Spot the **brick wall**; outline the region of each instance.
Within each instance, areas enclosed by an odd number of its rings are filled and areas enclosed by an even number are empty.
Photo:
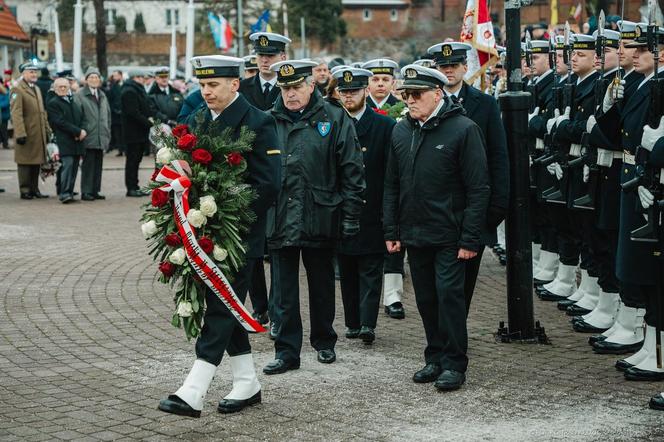
[[[364,20],[364,8],[345,8],[342,15],[347,24],[348,35],[354,38],[392,38],[404,36],[410,34],[409,24],[410,10],[407,8],[399,9],[395,9],[397,16],[396,22],[391,20],[391,8],[370,8],[371,18],[368,22]]]

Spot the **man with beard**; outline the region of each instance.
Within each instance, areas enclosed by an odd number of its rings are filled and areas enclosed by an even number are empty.
[[[340,102],[352,118],[360,144],[363,158],[366,186],[360,218],[360,229],[358,234],[350,238],[342,240],[338,250],[338,259],[347,338],[352,339],[359,338],[366,344],[371,344],[375,339],[375,331],[380,301],[385,247],[382,232],[382,208],[384,177],[391,136],[395,121],[388,117],[377,114],[366,104],[368,79],[373,75],[369,70],[346,67],[336,69],[333,75],[340,98]]]

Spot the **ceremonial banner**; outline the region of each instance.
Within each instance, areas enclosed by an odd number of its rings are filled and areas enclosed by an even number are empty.
[[[217,15],[212,12],[208,12],[208,20],[211,31],[216,47],[224,52],[228,52],[232,46],[233,42],[233,31],[230,25],[224,17],[220,14]]]
[[[251,26],[251,33],[262,32],[273,32],[269,23],[270,17],[270,10],[266,9],[260,16],[255,24]]]
[[[466,83],[473,84],[485,72],[488,67],[494,64],[498,61],[495,38],[486,0],[467,0],[467,5],[463,20],[460,41],[470,44],[473,48],[468,54],[468,71],[465,77]]]

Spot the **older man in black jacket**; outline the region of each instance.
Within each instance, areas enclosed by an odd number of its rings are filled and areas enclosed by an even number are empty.
[[[442,89],[448,80],[439,71],[417,65],[408,65],[401,70],[405,80],[400,89],[409,109],[408,115],[395,126],[392,137],[392,146],[385,179],[384,202],[384,226],[386,245],[389,253],[398,252],[403,246],[408,248],[411,271],[417,304],[424,325],[427,342],[425,353],[426,366],[414,375],[413,380],[417,383],[436,382],[435,386],[442,391],[458,389],[464,383],[468,360],[466,355],[467,347],[466,312],[464,294],[466,261],[477,256],[482,247],[481,238],[490,196],[487,161],[481,130],[473,121],[463,115],[463,109],[456,101],[446,97]]]
[[[491,96],[484,93],[465,83],[464,76],[467,71],[467,51],[473,48],[469,44],[454,42],[446,42],[429,47],[428,53],[433,55],[439,71],[445,75],[449,81],[444,90],[448,96],[453,96],[463,106],[466,116],[475,122],[479,127],[483,136],[486,153],[491,192],[486,219],[482,222],[482,246],[493,245],[497,243],[496,229],[505,217],[508,205],[509,193],[509,161],[506,138],[499,109],[496,100]],[[476,256],[468,260],[465,283],[466,308],[469,309],[477,279],[484,247],[480,247]]]
[[[54,83],[54,93],[47,102],[47,109],[49,125],[54,132],[59,149],[62,166],[58,171],[56,186],[60,201],[65,204],[73,201],[74,189],[80,158],[86,152],[82,142],[88,134],[82,127],[82,110],[73,100],[69,93],[69,81],[65,78],[57,78]]]
[[[139,188],[138,171],[143,154],[149,143],[149,131],[154,121],[154,109],[144,87],[145,75],[141,70],[129,71],[129,79],[123,83],[121,94],[121,103],[123,132],[126,148],[125,183],[127,190],[127,196],[132,197],[146,196],[147,194]]]
[[[301,60],[290,60],[273,64],[272,69],[279,74],[277,82],[282,92],[271,112],[276,120],[279,143],[284,147],[281,192],[276,204],[269,215],[267,228],[268,246],[272,252],[273,282],[278,299],[275,306],[279,313],[280,328],[275,339],[276,358],[263,369],[265,374],[277,374],[299,368],[303,333],[299,300],[299,263],[301,254],[307,273],[311,320],[311,343],[318,353],[318,362],[331,363],[337,359],[334,350],[337,338],[333,325],[335,304],[334,295],[335,290],[333,261],[334,249],[340,231],[346,238],[355,235],[360,231],[359,219],[362,206],[362,193],[365,187],[361,153],[353,125],[347,113],[341,108],[324,100],[316,88],[311,72],[316,62]]]

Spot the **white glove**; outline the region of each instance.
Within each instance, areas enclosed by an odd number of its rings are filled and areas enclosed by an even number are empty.
[[[592,133],[593,128],[598,124],[594,115],[591,115],[588,119],[586,125],[586,132],[588,133]]]
[[[583,181],[584,183],[588,183],[590,174],[590,171],[589,166],[585,165],[583,167]]]
[[[613,82],[610,83],[608,88],[603,99],[602,109],[604,113],[608,112],[611,108],[618,100],[622,100],[624,96],[624,90],[625,80],[621,80],[617,87]]]
[[[554,176],[559,180],[563,177],[563,171],[560,165],[556,162],[553,163],[547,166],[547,170],[550,174]]]
[[[641,146],[647,150],[651,151],[658,140],[664,136],[664,115],[660,120],[659,125],[657,129],[653,129],[648,125],[644,127],[643,135],[641,142]]]
[[[557,118],[560,117],[560,113],[558,109],[555,109],[554,112],[554,118],[548,120],[547,123],[547,131],[550,135],[551,134],[552,130],[556,123]]]
[[[560,125],[561,122],[567,120],[569,120],[571,111],[571,109],[569,106],[565,108],[565,112],[557,118],[556,125]]]
[[[533,113],[529,113],[528,116],[528,120],[529,124],[532,119],[534,117],[538,115],[539,115],[540,109],[541,108],[537,107],[533,110]]]
[[[638,194],[641,204],[644,209],[646,209],[653,205],[654,201],[654,195],[647,189],[643,186],[639,186],[638,189]]]

